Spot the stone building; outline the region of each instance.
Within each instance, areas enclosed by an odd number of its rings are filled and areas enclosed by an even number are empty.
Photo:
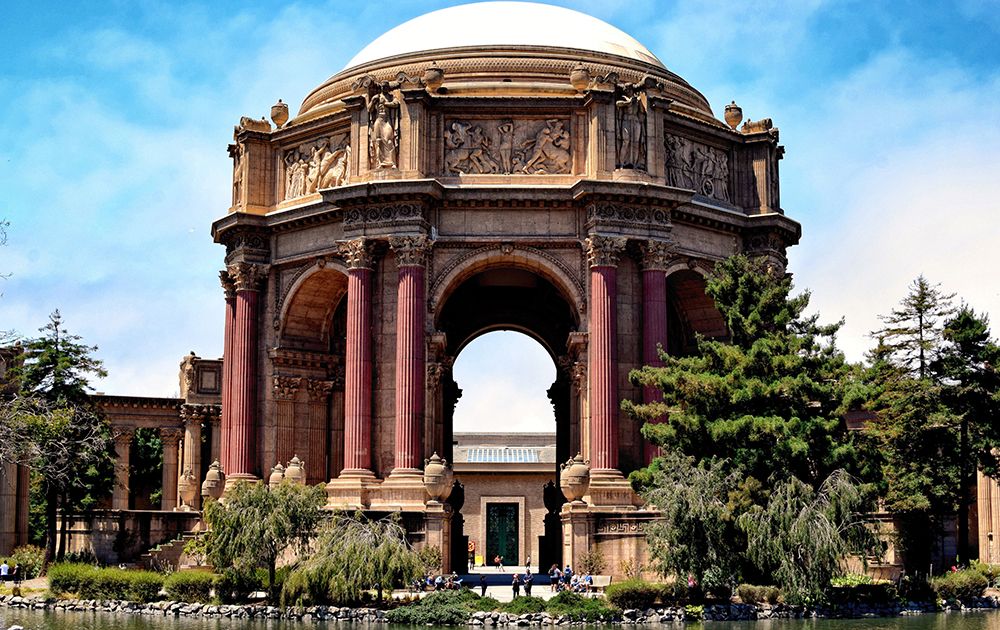
[[[602,550],[612,565],[643,554],[642,524],[654,516],[632,492],[624,476],[651,456],[637,429],[619,410],[619,399],[650,397],[627,381],[628,370],[656,361],[658,344],[675,354],[691,350],[697,334],[725,338],[725,325],[704,291],[704,276],[716,261],[739,251],[764,256],[780,271],[801,230],[780,208],[778,166],[783,151],[770,120],[745,121],[734,103],[719,121],[702,95],[630,36],[603,22],[568,9],[528,3],[493,2],[454,7],[430,13],[388,31],[310,93],[291,120],[283,102],[272,107],[272,121],[244,117],[234,132],[232,206],[212,227],[215,240],[225,246],[225,364],[222,377],[221,463],[229,482],[261,478],[297,453],[304,461],[306,482],[326,482],[329,506],[403,512],[416,542],[454,548],[450,505],[424,490],[421,464],[434,453],[453,461],[452,415],[460,390],[451,375],[453,361],[472,338],[496,329],[526,332],[546,349],[559,372],[549,391],[556,417],[555,449],[560,462],[579,452],[590,464],[585,497],[561,507],[561,532],[545,554],[572,562],[590,547]]]

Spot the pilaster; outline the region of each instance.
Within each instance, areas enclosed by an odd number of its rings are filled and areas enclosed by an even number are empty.
[[[129,463],[131,442],[134,436],[135,427],[129,426],[115,426],[113,430],[113,439],[116,457],[114,466],[115,478],[112,500],[112,509],[119,510],[129,510]]]
[[[159,430],[162,446],[162,471],[161,510],[172,510],[177,506],[178,492],[178,476],[179,444],[183,434],[181,429],[174,427],[164,427]]]

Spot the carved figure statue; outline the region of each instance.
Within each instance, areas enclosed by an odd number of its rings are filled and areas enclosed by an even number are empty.
[[[292,151],[287,154],[285,158],[286,166],[286,199],[290,199],[299,197],[305,195],[305,177],[308,166],[297,151]]]
[[[646,118],[645,106],[641,95],[634,85],[628,84],[623,87],[620,95],[616,102],[616,168],[623,168],[645,170],[646,166],[646,140],[645,136]]]
[[[512,120],[508,119],[502,121],[497,127],[499,138],[499,148],[500,166],[501,172],[506,174],[513,172],[513,164],[512,160],[514,133],[514,124]]]
[[[691,146],[689,140],[670,134],[665,134],[666,165],[668,185],[680,188],[694,189],[694,183],[690,175],[693,167],[690,155]]]
[[[565,130],[563,121],[558,119],[546,120],[546,126],[537,133],[533,142],[532,154],[522,168],[523,173],[561,173],[568,172],[571,158],[569,150],[570,142],[569,133]]]
[[[307,194],[316,192],[318,189],[321,165],[324,153],[327,153],[326,148],[326,142],[324,139],[312,147],[308,168],[305,178],[305,191]]]
[[[690,189],[709,197],[729,202],[728,185],[728,158],[725,153],[716,148],[695,143],[685,138],[666,133],[664,139],[666,154],[667,184],[672,186]]]
[[[369,85],[366,103],[369,115],[369,151],[370,165],[371,169],[397,168],[396,154],[397,155],[399,131],[398,127],[400,106],[392,94],[391,86],[387,81],[380,84],[373,83]]]
[[[349,169],[350,145],[346,147],[326,154],[321,162],[319,187],[322,189],[340,186],[349,183]]]

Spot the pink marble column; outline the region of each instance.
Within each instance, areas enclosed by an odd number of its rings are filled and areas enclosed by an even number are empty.
[[[265,462],[269,465],[278,464],[286,465],[296,453],[295,442],[295,401],[303,379],[299,377],[275,375],[272,380],[275,418],[275,447],[274,462]]]
[[[229,272],[234,282],[236,291],[235,304],[235,316],[232,338],[232,356],[230,378],[230,392],[231,411],[229,419],[230,427],[228,435],[229,455],[229,469],[225,471],[228,479],[255,478],[256,413],[256,367],[258,304],[260,286],[266,275],[266,266],[248,263],[238,263],[229,267]]]
[[[589,322],[590,343],[588,348],[589,362],[588,371],[590,394],[590,462],[592,471],[618,471],[618,392],[616,320],[616,298],[617,264],[626,243],[624,238],[593,235],[587,239],[587,253],[591,272]]]
[[[425,271],[426,257],[431,244],[427,237],[422,236],[393,237],[388,240],[395,255],[399,269],[398,274],[396,347],[395,441],[394,472],[418,472],[421,466],[426,372],[425,349]]]
[[[221,414],[219,445],[219,460],[223,471],[227,472],[231,469],[229,456],[231,452],[230,437],[231,433],[232,383],[231,372],[233,360],[233,352],[232,343],[235,318],[235,286],[227,271],[220,271],[220,279],[225,295],[225,316],[221,403],[222,407]]]
[[[346,243],[341,249],[348,266],[347,319],[345,362],[345,429],[344,443],[345,461],[343,474],[350,475],[364,474],[371,475],[372,367],[371,310],[372,242],[360,237]]]
[[[659,367],[663,365],[658,352],[658,345],[667,348],[667,289],[665,272],[672,250],[671,243],[651,240],[642,245],[643,285],[643,365]],[[661,398],[661,392],[654,387],[645,387],[643,391],[643,403],[649,403]],[[647,441],[645,445],[645,462],[647,466],[659,453],[659,448]],[[650,421],[654,423],[664,422],[666,418],[662,416]]]
[[[114,466],[115,475],[112,500],[112,510],[129,510],[129,496],[130,492],[129,481],[130,459],[130,446],[136,429],[131,426],[114,426],[113,431],[113,439],[116,456]]]

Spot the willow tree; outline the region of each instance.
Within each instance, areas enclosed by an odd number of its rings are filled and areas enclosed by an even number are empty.
[[[392,590],[393,586],[408,584],[421,575],[424,564],[407,540],[405,530],[397,518],[391,517],[375,520],[369,519],[361,514],[334,513],[324,524],[313,546],[313,553],[293,570],[284,583],[281,602],[285,605],[351,604],[363,601],[365,593],[375,590],[380,601],[384,589]]]

